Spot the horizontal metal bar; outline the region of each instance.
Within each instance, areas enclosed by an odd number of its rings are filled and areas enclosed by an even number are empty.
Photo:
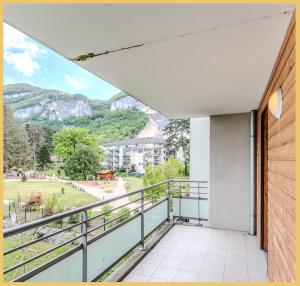
[[[203,187],[199,186],[201,187],[193,186],[186,185],[188,186],[186,186],[174,185],[169,186],[172,188],[182,188],[180,189],[184,188],[197,189],[208,189],[208,187]]]
[[[202,181],[192,180],[178,179],[172,179],[168,181],[173,182],[180,182],[195,183],[208,183],[208,181]]]
[[[184,216],[180,215],[182,216],[175,216],[173,217],[177,219],[182,218],[193,219],[203,221],[207,221],[209,220],[205,218],[201,218],[199,219],[198,217],[194,217]]]
[[[168,199],[169,198],[164,198],[164,199],[158,202],[146,209],[145,208],[145,213],[155,207]]]
[[[139,213],[135,215],[134,215],[126,220],[123,221],[113,226],[105,231],[94,237],[93,237],[89,240],[88,241],[88,245],[107,235],[111,232],[117,229],[127,223],[128,223],[134,219],[140,216],[141,214]]]
[[[149,204],[154,202],[156,200],[154,199],[149,201],[148,201],[143,205],[145,206]],[[157,199],[161,199],[162,197],[166,197],[165,199],[167,199],[167,197],[166,198],[167,195],[168,194],[164,194],[164,195]]]
[[[188,201],[188,199],[193,200],[208,200],[208,198],[195,197],[191,197],[179,196],[173,196],[173,198],[187,199]]]
[[[164,191],[165,191],[168,189],[167,188],[160,190],[156,190],[156,191],[149,194],[144,195],[144,198],[151,196],[152,196],[157,193]]]
[[[21,249],[39,242],[49,238],[65,231],[73,228],[82,224],[82,222],[79,222],[75,224],[63,229],[58,231],[54,233],[52,233],[46,236],[44,236],[33,241],[31,241],[15,248],[11,249],[3,253],[4,256],[14,252]]]
[[[195,194],[202,195],[200,194],[207,195],[209,194],[205,192],[197,192],[183,191],[179,191],[178,192],[183,193]],[[172,192],[176,192],[178,191],[172,191]]]
[[[102,206],[111,202],[142,192],[165,184],[169,182],[168,181],[164,181],[147,187],[118,196],[102,201],[90,204],[71,210],[57,214],[31,222],[24,224],[5,230],[3,234],[5,239],[5,237],[7,237],[23,232],[30,230],[39,226],[41,226],[70,216],[96,207]]]
[[[133,209],[128,212],[124,213],[124,214],[113,219],[102,224],[97,226],[92,229],[88,230],[87,233],[90,233],[110,223],[117,220],[117,219],[122,217],[127,214],[135,210],[140,208],[140,206],[138,207]]]
[[[46,262],[21,276],[20,276],[15,279],[11,281],[13,282],[24,282],[34,276],[38,274],[44,270],[49,268],[54,265],[66,258],[79,251],[83,247],[80,245],[78,246],[77,246],[68,251],[67,251],[60,255],[56,257],[51,260]]]
[[[55,250],[67,244],[72,242],[77,239],[83,236],[83,234],[77,236],[76,237],[65,242],[59,245],[44,252],[31,258],[16,265],[15,265],[12,267],[3,271],[4,274],[6,274],[16,269],[33,261]]]
[[[87,220],[88,222],[95,219],[110,213],[114,211],[124,207],[133,203],[138,202],[140,201],[140,197],[139,199],[137,199],[128,203],[125,204],[117,207],[111,210],[100,214],[95,216],[88,219]]]

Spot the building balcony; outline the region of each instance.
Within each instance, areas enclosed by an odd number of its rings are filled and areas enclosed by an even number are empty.
[[[27,251],[32,245],[48,241],[56,241],[51,249],[38,253],[23,261],[17,261],[4,270],[4,276],[7,281],[112,281],[136,282],[147,281],[175,282],[190,281],[266,281],[266,265],[264,253],[260,251],[255,237],[243,232],[215,229],[204,226],[207,222],[208,216],[207,182],[203,181],[169,180],[127,194],[38,220],[33,222],[11,228],[4,231],[4,240],[21,235],[25,238],[25,243],[10,249],[5,249],[4,262],[7,263],[8,256],[20,251]],[[91,211],[108,204],[114,207],[107,213],[90,215]],[[68,224],[63,228],[57,228],[58,223],[67,220],[72,216],[77,216],[81,218],[78,222]],[[42,232],[47,229],[47,234],[41,237],[33,237],[37,229]],[[124,206],[128,208],[127,213],[119,215],[117,211]],[[62,253],[53,257],[50,253],[62,248]],[[133,195],[140,197],[130,202],[128,198]],[[42,263],[38,263],[40,257],[44,259]],[[105,217],[110,212],[109,218]],[[31,237],[30,241],[25,237]],[[108,275],[108,271],[113,273]]]
[[[251,236],[244,232],[231,231],[218,229],[214,229],[201,226],[181,225],[177,223],[145,257],[123,280],[125,282],[223,282],[262,282],[267,281],[266,270],[266,258],[264,252],[260,250],[256,237]]]

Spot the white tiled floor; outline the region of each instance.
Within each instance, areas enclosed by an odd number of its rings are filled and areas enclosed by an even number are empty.
[[[123,281],[126,282],[171,282],[169,281],[178,282],[218,282],[223,281],[262,282],[267,281],[266,272],[266,258],[264,252],[260,250],[256,237],[250,236],[247,233],[214,229],[204,227],[175,225],[169,232],[142,261],[133,270]]]

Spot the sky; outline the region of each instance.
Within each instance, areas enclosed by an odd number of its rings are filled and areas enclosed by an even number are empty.
[[[17,30],[4,23],[4,84],[21,83],[26,83],[43,88],[54,89],[60,90],[72,94],[83,94],[92,99],[108,99],[121,91],[82,68],[76,64],[68,60]]]

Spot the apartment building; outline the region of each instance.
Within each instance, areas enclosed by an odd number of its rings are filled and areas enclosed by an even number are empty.
[[[150,165],[154,167],[166,161],[167,155],[166,140],[156,137],[148,137],[146,138],[137,138],[124,140],[107,144],[101,146],[105,152],[105,159],[102,166],[108,169],[119,170],[117,169],[134,170],[140,174],[144,173],[147,166]]]

